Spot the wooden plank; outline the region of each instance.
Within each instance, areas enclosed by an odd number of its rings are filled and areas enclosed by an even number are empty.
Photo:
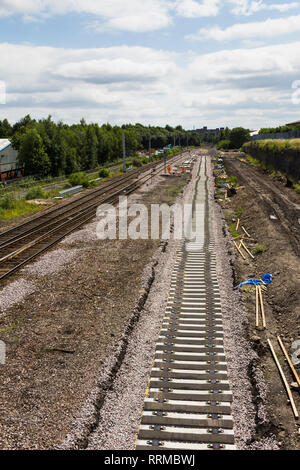
[[[291,390],[288,383],[284,373],[282,369],[274,349],[270,340],[268,338],[268,343],[273,357],[278,369],[285,387],[291,404],[295,418],[296,419],[300,418],[292,395]]]
[[[290,358],[282,341],[279,335],[277,338],[277,339],[284,354],[292,371],[295,378],[300,388],[300,379],[296,370]]]

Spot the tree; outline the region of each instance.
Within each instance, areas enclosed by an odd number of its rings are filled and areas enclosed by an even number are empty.
[[[31,175],[38,174],[44,176],[49,175],[51,168],[51,163],[49,158],[47,154],[44,149],[43,141],[36,129],[28,129],[22,136],[20,140],[20,146],[19,150],[18,159],[20,163],[25,165],[25,175]]]
[[[250,140],[250,132],[249,130],[242,127],[238,127],[233,129],[232,128],[230,135],[231,148],[236,149],[240,148],[244,143]]]
[[[0,138],[6,138],[11,136],[12,134],[12,128],[10,124],[7,119],[2,120],[4,121],[0,121]]]

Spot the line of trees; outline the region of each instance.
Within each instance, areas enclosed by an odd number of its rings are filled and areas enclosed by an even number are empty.
[[[238,127],[231,129],[227,127],[223,129],[217,134],[211,133],[203,134],[202,139],[205,142],[215,145],[220,149],[239,149],[245,142],[250,141],[250,130],[242,127]]]
[[[0,138],[10,138],[14,148],[18,150],[18,157],[20,165],[25,164],[25,175],[55,176],[66,175],[81,171],[85,171],[116,160],[122,157],[122,134],[125,134],[127,155],[134,155],[137,151],[149,148],[149,139],[151,135],[151,148],[158,149],[170,144],[199,146],[202,142],[198,133],[193,131],[185,131],[180,125],[174,128],[168,125],[164,127],[153,127],[140,124],[125,124],[121,126],[113,126],[108,123],[100,126],[96,123],[88,124],[83,118],[79,124],[68,125],[61,122],[55,123],[49,115],[47,119],[35,120],[29,114],[11,126],[7,119],[0,121]]]
[[[262,128],[259,130],[259,134],[277,133],[290,132],[288,131],[296,130],[300,130],[300,124],[295,124],[297,125],[285,125],[272,128]]]

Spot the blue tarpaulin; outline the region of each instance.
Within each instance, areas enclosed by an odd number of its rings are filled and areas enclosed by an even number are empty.
[[[244,285],[249,285],[247,284],[254,285],[260,285],[262,284],[267,285],[272,282],[272,275],[268,273],[267,273],[260,279],[248,279],[248,280],[241,283],[240,282],[239,289]]]

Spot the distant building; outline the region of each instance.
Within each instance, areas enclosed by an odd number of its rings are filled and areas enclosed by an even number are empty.
[[[300,125],[300,121],[296,121],[296,122],[285,124],[288,126],[295,126]]]
[[[13,149],[11,142],[7,139],[0,139],[0,181],[5,181],[19,177],[24,176],[24,168],[20,167],[18,163],[18,154],[17,150]]]
[[[208,129],[207,126],[205,126],[201,129],[196,129],[196,132],[200,134],[201,135],[208,134],[215,135],[215,136],[219,134],[223,129],[224,131],[224,127],[213,129]]]

